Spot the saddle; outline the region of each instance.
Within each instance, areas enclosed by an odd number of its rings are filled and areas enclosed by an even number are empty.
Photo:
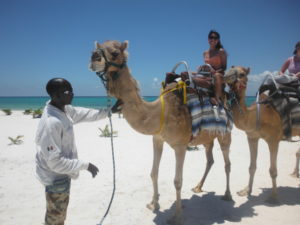
[[[205,65],[198,68],[197,74],[193,75],[193,81],[192,81],[194,85],[190,85],[191,81],[189,80],[189,76],[187,71],[182,72],[179,74],[174,73],[176,72],[170,72],[166,73],[165,81],[163,85],[164,88],[168,85],[174,82],[183,81],[187,84],[187,93],[193,93],[198,95],[199,99],[205,96],[212,97],[214,96],[214,88],[213,77],[208,66]],[[196,80],[200,78],[211,78],[206,80],[205,85],[204,85],[200,82]]]
[[[264,103],[262,104],[270,103],[280,115],[283,123],[283,129],[284,139],[289,139],[291,136],[292,121],[298,116],[296,115],[291,115],[292,110],[299,106],[300,100],[300,83],[298,79],[292,79],[287,82],[281,82],[280,77],[277,77],[278,79],[275,78],[276,84],[273,82],[261,85],[259,89],[259,94],[269,90],[268,96],[270,97],[260,103]]]
[[[278,83],[277,81],[277,88],[274,83],[269,84],[265,84],[261,85],[259,89],[259,93],[262,93],[266,91],[270,91],[269,96],[273,96],[273,98],[287,98],[291,97],[296,98],[299,100],[300,100],[300,82],[297,80],[293,80],[287,83]]]

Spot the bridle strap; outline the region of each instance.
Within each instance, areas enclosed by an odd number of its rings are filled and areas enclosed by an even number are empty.
[[[96,72],[97,75],[101,80],[103,84],[107,91],[108,91],[108,87],[107,82],[108,84],[108,79],[106,77],[107,71],[108,73],[108,68],[111,66],[115,67],[119,69],[126,67],[126,60],[125,60],[120,64],[119,64],[112,62],[108,61],[107,57],[106,56],[103,48],[96,49],[102,57],[103,55],[103,57],[105,61],[105,68],[103,72]],[[116,72],[112,72],[112,78],[113,80],[117,80],[119,76],[120,75],[118,71],[114,71]]]

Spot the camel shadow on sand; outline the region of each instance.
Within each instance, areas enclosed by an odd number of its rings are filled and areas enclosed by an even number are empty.
[[[213,192],[204,193],[203,195],[198,195],[194,194],[190,199],[182,199],[183,207],[184,225],[211,225],[215,223],[220,224],[225,223],[225,221],[236,222],[240,222],[242,218],[258,216],[254,208],[256,206],[263,205],[267,207],[278,207],[282,205],[300,205],[300,189],[293,187],[278,187],[279,203],[274,205],[267,203],[266,200],[271,192],[271,188],[262,189],[262,193],[257,196],[250,196],[246,202],[234,208],[235,202],[233,201],[225,201],[221,200],[221,196],[217,195]],[[172,216],[175,211],[175,203],[173,203],[170,209],[163,211],[157,211],[156,216],[153,221],[156,225],[168,225],[167,220]],[[233,198],[244,198],[234,194]]]

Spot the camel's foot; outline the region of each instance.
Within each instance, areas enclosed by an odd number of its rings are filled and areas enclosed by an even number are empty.
[[[158,202],[153,202],[153,201],[145,206],[147,207],[147,208],[153,212],[159,210],[160,208],[160,206]]]
[[[299,172],[295,170],[294,169],[293,173],[290,174],[292,177],[299,178]]]
[[[202,184],[201,186],[199,185],[195,186],[197,187],[192,188],[192,190],[194,193],[198,193],[203,192],[202,188]]]
[[[279,201],[277,196],[275,195],[271,195],[264,201],[266,202],[273,205],[279,204]]]
[[[227,201],[233,201],[231,194],[229,191],[226,191],[224,195],[221,199]]]
[[[181,215],[179,215],[175,214],[174,216],[167,220],[167,223],[171,225],[182,225],[183,223]]]
[[[251,195],[251,192],[248,186],[242,190],[237,192],[238,195],[241,196],[246,196],[249,195],[247,196]]]

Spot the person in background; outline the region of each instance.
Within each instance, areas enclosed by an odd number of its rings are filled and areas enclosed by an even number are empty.
[[[45,186],[46,202],[46,206],[45,225],[63,225],[66,218],[67,209],[69,201],[71,183],[71,179],[78,178],[80,170],[86,170],[90,172],[93,178],[96,176],[99,170],[95,165],[89,162],[85,162],[78,159],[77,151],[74,138],[73,124],[88,121],[94,121],[105,118],[109,115],[110,109],[100,109],[98,110],[71,106],[73,95],[73,89],[70,83],[66,80],[62,78],[55,78],[48,81],[46,88],[51,100],[47,102],[37,129],[35,142],[37,151],[36,156],[36,175],[39,181]]]
[[[213,30],[211,30],[208,35],[208,37],[209,49],[204,52],[203,55],[205,64],[209,64],[212,67],[211,70],[214,79],[215,99],[213,99],[213,104],[217,104],[221,101],[222,97],[223,85],[223,76],[227,67],[227,54],[223,47],[222,43],[221,45],[220,35],[217,31]]]
[[[295,46],[295,49],[293,53],[294,56],[292,56],[287,59],[282,66],[280,71],[279,74],[283,75],[288,69],[288,71],[290,75],[294,75],[299,78],[300,78],[300,42],[297,42]]]

